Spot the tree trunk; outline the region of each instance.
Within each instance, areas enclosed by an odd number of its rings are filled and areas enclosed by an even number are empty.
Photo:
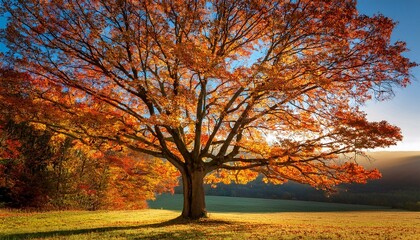
[[[205,204],[204,181],[205,172],[200,170],[188,171],[188,170],[182,173],[183,186],[184,204],[183,206],[182,217],[188,219],[197,219],[207,217],[207,213],[205,208]]]

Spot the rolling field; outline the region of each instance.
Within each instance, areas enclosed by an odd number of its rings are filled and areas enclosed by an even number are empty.
[[[83,211],[73,211],[34,213],[17,211],[0,210],[0,239],[414,239],[420,239],[420,213],[407,211],[358,209],[358,205],[353,205],[355,211],[346,210],[334,212],[330,211],[319,212],[309,211],[279,212],[257,211],[254,199],[226,198],[214,199],[210,198],[209,202],[215,201],[220,206],[232,204],[228,200],[235,202],[243,206],[246,202],[249,207],[242,207],[240,212],[236,211],[228,212],[224,210],[210,213],[210,218],[192,222],[178,219],[180,211],[154,209],[131,211],[99,211],[95,212]],[[323,203],[303,202],[307,207],[319,208]],[[255,207],[254,212],[246,212],[251,206]],[[273,205],[282,205],[278,202],[271,203]],[[293,203],[283,203],[291,207]],[[271,201],[279,201],[279,200],[268,200],[267,204]]]
[[[215,196],[206,196],[206,204],[208,212],[235,212],[258,213],[294,212],[326,212],[349,211],[361,211],[388,210],[388,207],[375,206],[332,203],[328,203],[308,201],[284,200],[274,199],[248,198]],[[160,209],[181,211],[183,203],[183,195],[179,194],[169,195],[171,194],[164,194],[159,196],[156,201],[149,201],[149,207],[153,209]]]

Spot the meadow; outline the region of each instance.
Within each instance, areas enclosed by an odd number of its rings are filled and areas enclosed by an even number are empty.
[[[420,213],[376,208],[367,206],[351,205],[346,209],[333,211],[343,206],[325,203],[257,199],[208,197],[209,208],[219,208],[221,211],[210,211],[209,218],[198,221],[188,221],[177,218],[180,214],[180,210],[151,209],[127,211],[78,211],[28,212],[9,210],[0,210],[0,239],[414,239],[420,239]],[[285,208],[296,206],[296,210],[288,211],[268,210],[261,207],[259,212],[257,206],[262,203],[279,207],[283,204]],[[229,206],[235,204],[242,206],[228,212]],[[179,196],[175,196],[173,203],[177,202]],[[298,209],[304,204],[308,209]],[[170,198],[163,199],[168,203]],[[311,211],[320,208],[320,211]]]
[[[365,205],[329,203],[310,201],[285,200],[257,198],[232,197],[220,196],[206,196],[206,204],[208,212],[232,212],[255,213],[265,213],[288,212],[326,212],[349,211],[383,210],[387,210],[391,208],[386,207]],[[150,208],[157,209],[172,210],[181,211],[183,203],[183,194],[162,194],[154,201],[149,201],[148,204]]]

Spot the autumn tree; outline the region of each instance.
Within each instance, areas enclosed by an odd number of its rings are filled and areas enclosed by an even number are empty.
[[[16,67],[33,75],[30,94],[45,103],[31,119],[55,131],[74,137],[86,143],[94,142],[105,148],[121,147],[165,159],[176,167],[182,175],[184,199],[183,217],[196,219],[206,215],[203,182],[247,182],[263,173],[266,182],[279,183],[292,180],[327,190],[342,182],[361,182],[381,176],[377,170],[366,170],[357,164],[356,158],[365,149],[392,145],[402,138],[399,129],[385,122],[369,122],[359,106],[373,97],[382,100],[392,95],[392,88],[409,84],[409,69],[416,65],[401,55],[406,50],[404,42],[391,43],[390,36],[395,23],[390,19],[381,15],[370,17],[358,14],[355,0],[237,1],[164,0],[160,1],[100,0],[24,1],[2,0],[2,9],[8,16],[8,24],[2,39],[9,50],[7,61]],[[340,154],[348,154],[345,160],[337,160]]]

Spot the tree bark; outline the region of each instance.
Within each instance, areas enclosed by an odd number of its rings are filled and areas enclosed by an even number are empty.
[[[205,172],[201,170],[188,170],[182,173],[183,188],[184,202],[182,214],[183,218],[196,220],[202,218],[207,217],[207,212],[205,208],[204,180]]]

